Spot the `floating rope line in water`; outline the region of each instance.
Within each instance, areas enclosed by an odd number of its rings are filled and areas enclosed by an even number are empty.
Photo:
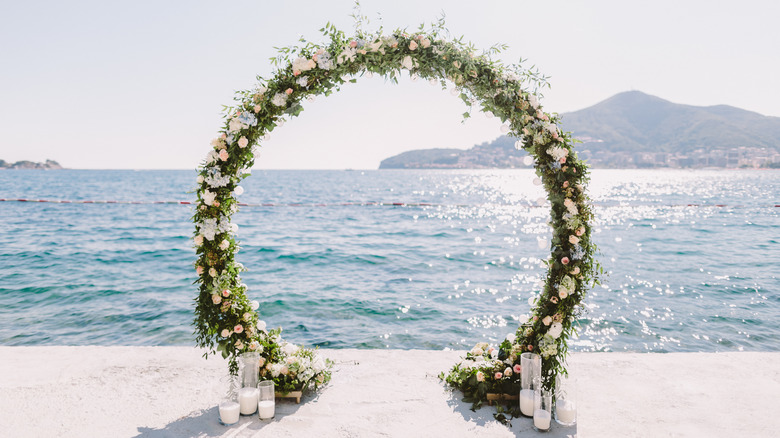
[[[346,206],[382,206],[405,207],[483,207],[487,205],[420,203],[392,202],[370,202],[323,203],[237,203],[243,207],[323,207]],[[13,199],[0,198],[0,202],[20,202],[66,204],[116,204],[139,205],[158,205],[162,204],[175,205],[195,205],[193,201],[127,201],[105,200],[61,200],[27,199],[23,198]],[[625,205],[619,204],[609,205],[602,203],[593,203],[598,206],[611,206],[618,207],[627,206],[631,207],[640,206],[675,207],[689,207],[744,208],[747,206],[720,204],[668,204],[664,205],[646,204],[637,204]],[[780,204],[758,206],[780,208]],[[529,207],[542,207],[535,203],[529,203]],[[504,206],[513,206],[508,204]]]

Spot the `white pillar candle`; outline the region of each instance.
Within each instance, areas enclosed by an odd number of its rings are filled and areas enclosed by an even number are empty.
[[[556,417],[558,421],[562,423],[571,424],[576,421],[576,406],[574,402],[566,399],[556,402]]]
[[[551,418],[550,412],[542,409],[536,409],[533,416],[534,426],[541,430],[546,430],[550,428]]]
[[[522,389],[519,394],[519,398],[520,408],[522,414],[531,417],[534,413],[534,391],[531,389]]]
[[[255,413],[258,407],[259,389],[252,387],[244,387],[239,390],[239,394],[240,412],[243,415],[250,415]]]
[[[223,424],[229,425],[237,423],[239,421],[240,411],[240,406],[238,402],[232,401],[225,401],[219,405],[219,411],[220,419]]]
[[[275,400],[263,400],[258,402],[259,418],[262,419],[269,419],[274,417],[275,413]]]

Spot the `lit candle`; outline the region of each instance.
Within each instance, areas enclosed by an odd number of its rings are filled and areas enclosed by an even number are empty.
[[[530,417],[534,415],[534,390],[530,389],[522,389],[519,394],[520,409],[522,414]]]
[[[546,410],[542,409],[535,409],[533,416],[534,426],[538,429],[543,430],[547,430],[550,428],[551,418],[550,412]]]
[[[244,387],[239,390],[239,394],[240,412],[243,415],[250,415],[255,413],[258,407],[259,389],[252,387]]]
[[[237,423],[239,420],[240,410],[240,406],[238,402],[232,401],[225,401],[219,405],[219,413],[221,422],[226,425],[231,425]]]
[[[261,419],[269,419],[274,417],[275,411],[275,400],[263,400],[258,403],[259,417]]]
[[[576,406],[573,401],[564,399],[556,402],[556,417],[558,422],[566,424],[573,424],[576,420]]]

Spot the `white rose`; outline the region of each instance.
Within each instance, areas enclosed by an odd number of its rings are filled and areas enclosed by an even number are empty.
[[[405,69],[410,70],[416,65],[411,57],[412,56],[407,55],[408,56],[405,56],[401,63],[401,67]]]
[[[241,148],[245,148],[248,144],[248,139],[245,137],[241,137],[238,141],[238,146]]]
[[[203,243],[203,236],[199,234],[200,235],[195,236],[193,240],[194,240],[194,244],[197,246],[201,246]]]
[[[237,186],[234,190],[235,195],[238,196],[239,196],[244,193],[244,190],[242,186]]]
[[[226,240],[224,240],[219,244],[219,248],[224,251],[228,249],[230,245],[230,242]]]
[[[538,109],[539,103],[539,102],[536,96],[532,94],[530,96],[529,94],[528,100],[531,105],[534,109]]]
[[[216,193],[211,192],[207,190],[204,190],[201,196],[204,204],[208,205],[209,206],[213,205],[214,201],[216,197]]]
[[[295,345],[290,343],[286,343],[282,348],[282,350],[286,355],[290,356],[296,353],[299,349],[299,347]]]
[[[545,316],[542,321],[545,326],[549,326],[552,322],[552,318],[549,316]]]
[[[574,235],[570,235],[569,240],[569,241],[571,244],[575,244],[579,243],[579,238],[578,238]]]
[[[556,339],[561,335],[563,328],[562,324],[556,322],[551,325],[550,328],[547,333],[551,336]]]
[[[200,175],[196,178],[196,182],[199,184],[202,184],[204,180],[203,176],[201,175]]]
[[[510,343],[514,343],[516,339],[516,335],[513,333],[509,333],[508,335],[507,333],[506,340],[509,341]]]
[[[215,268],[211,267],[208,272],[211,277],[215,277],[217,276],[217,272]]]
[[[285,93],[278,93],[273,96],[271,103],[275,105],[276,106],[285,106],[286,104],[287,98],[287,94]]]
[[[229,337],[231,333],[230,332],[228,329],[223,329],[221,333],[221,335],[224,339],[225,338]]]
[[[252,310],[257,310],[259,307],[259,301],[254,300],[256,301],[251,301],[251,306],[250,306]],[[258,327],[259,329],[259,325],[258,323]]]
[[[265,331],[266,329],[266,322],[264,321],[258,321],[257,325],[257,329],[260,331]]]

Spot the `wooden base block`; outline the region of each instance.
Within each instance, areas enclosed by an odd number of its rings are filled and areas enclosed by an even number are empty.
[[[296,401],[296,403],[300,404],[300,400],[302,396],[302,391],[292,391],[288,393],[284,393],[276,392],[275,395],[276,398],[294,398]]]
[[[494,393],[488,393],[486,396],[489,405],[492,405],[494,401],[519,401],[519,395],[504,394]]]

